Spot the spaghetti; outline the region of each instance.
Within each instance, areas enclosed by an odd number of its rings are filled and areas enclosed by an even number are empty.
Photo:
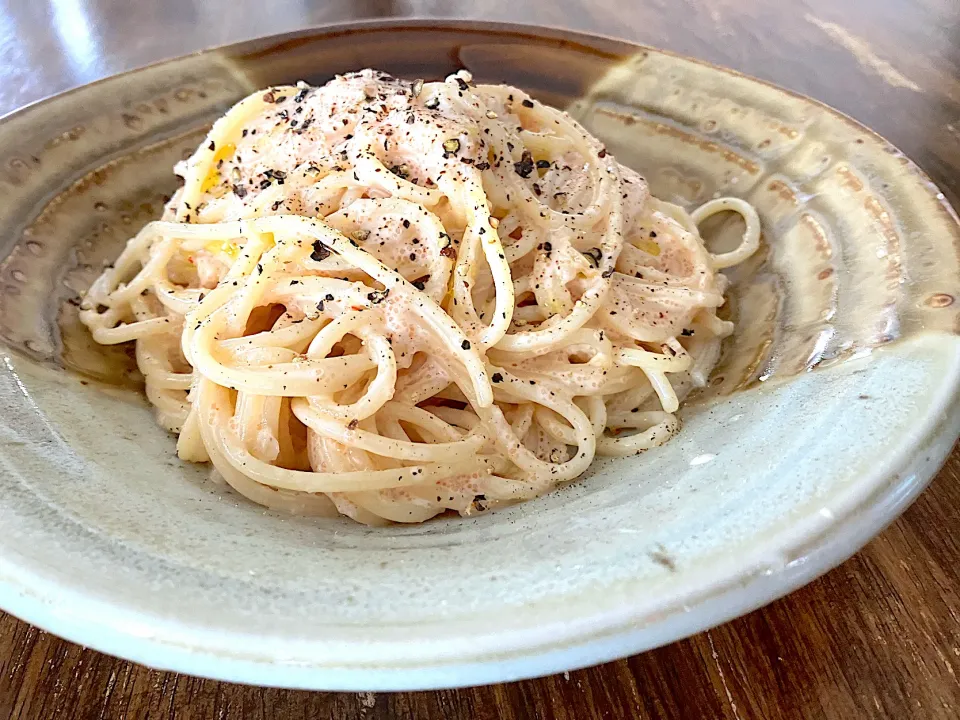
[[[742,261],[757,249],[761,230],[752,206],[731,197],[708,202],[691,214],[650,196],[644,178],[617,163],[598,141],[565,113],[541,104],[514,87],[475,85],[464,70],[438,83],[404,82],[370,69],[338,77],[322,87],[275,87],[244,98],[216,123],[194,155],[175,168],[183,183],[159,221],[148,224],[85,293],[80,318],[102,345],[135,341],[137,361],[160,424],[178,435],[177,452],[185,461],[210,462],[233,488],[257,503],[298,513],[343,514],[363,523],[420,522],[449,509],[465,515],[536,496],[583,473],[597,455],[628,456],[666,442],[680,427],[675,413],[688,390],[704,383],[733,324],[717,318],[727,279],[716,271]],[[719,256],[706,251],[696,226],[709,215],[729,210],[742,215],[746,229],[740,247]]]

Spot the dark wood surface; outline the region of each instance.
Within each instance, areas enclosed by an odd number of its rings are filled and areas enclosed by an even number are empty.
[[[915,506],[851,560],[789,597],[714,630],[637,657],[545,679],[456,691],[388,694],[296,692],[236,686],[151,670],[78,647],[0,613],[0,719],[213,718],[459,719],[464,718],[710,718],[960,718],[960,453],[956,453]],[[865,122],[906,151],[932,175],[955,206],[960,206],[960,0],[795,0],[788,4],[764,0],[473,0],[339,0],[311,4],[308,0],[56,0],[0,3],[0,110],[9,110],[37,98],[128,68],[212,45],[325,22],[403,15],[479,18],[538,23],[615,35],[715,61],[814,96]]]

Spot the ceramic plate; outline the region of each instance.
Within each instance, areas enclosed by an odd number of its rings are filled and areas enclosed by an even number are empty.
[[[469,685],[540,675],[605,661],[676,640],[758,607],[812,579],[852,554],[911,503],[944,460],[960,429],[958,326],[958,228],[955,216],[926,176],[883,139],[823,105],[729,71],[652,49],[583,35],[494,24],[405,22],[306,31],[205,52],[105,80],[20,110],[0,121],[0,336],[5,346],[0,371],[0,607],[72,641],[153,666],[232,681],[303,688],[373,690]],[[692,206],[721,193],[745,197],[759,209],[764,229],[762,251],[735,273],[727,313],[739,325],[705,391],[683,413],[684,430],[668,444],[635,458],[600,463],[583,479],[546,497],[485,516],[373,529],[342,519],[304,519],[265,511],[211,480],[207,469],[176,460],[173,438],[157,427],[137,385],[129,353],[92,346],[70,301],[139,227],[156,216],[174,185],[171,166],[196,146],[208,124],[252,88],[300,79],[322,84],[331,74],[371,65],[401,76],[437,78],[465,66],[482,82],[507,81],[575,114],[624,162],[645,174],[659,197]],[[737,231],[721,223],[704,229],[716,249]]]

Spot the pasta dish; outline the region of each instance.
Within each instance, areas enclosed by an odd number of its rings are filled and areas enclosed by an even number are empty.
[[[178,436],[177,451],[182,460],[211,463],[224,480],[246,497],[270,508],[321,515],[344,514],[362,523],[421,522],[447,510],[467,515],[539,495],[582,474],[597,456],[627,456],[661,445],[679,430],[678,405],[691,388],[704,385],[733,323],[717,318],[728,280],[719,271],[747,259],[759,246],[760,228],[756,210],[738,198],[717,198],[691,212],[652,197],[642,176],[623,166],[573,118],[509,86],[475,84],[464,70],[441,82],[405,81],[365,69],[314,88],[303,83],[260,91],[241,101],[215,123],[201,146],[174,170],[183,181],[159,220],[146,226],[92,285],[81,304],[81,319],[99,344],[136,342],[136,358],[159,423]],[[703,244],[697,227],[706,217],[725,210],[741,214],[745,227],[742,243],[729,253],[713,254]]]

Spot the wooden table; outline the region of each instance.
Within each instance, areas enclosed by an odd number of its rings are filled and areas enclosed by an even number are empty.
[[[745,617],[685,641],[626,660],[544,679],[484,688],[428,693],[306,693],[236,686],[150,670],[70,644],[0,613],[0,720],[36,718],[314,718],[518,718],[863,718],[960,718],[960,453],[956,452],[930,488],[905,515],[849,562],[793,595]],[[956,208],[960,206],[960,0],[796,0],[790,4],[760,0],[540,0],[524,3],[519,0],[336,0],[311,6],[307,0],[51,0],[0,4],[0,110],[8,110],[48,94],[154,60],[217,44],[314,24],[392,15],[457,16],[555,25],[615,35],[715,61],[819,98],[873,127],[918,161],[935,179]]]

